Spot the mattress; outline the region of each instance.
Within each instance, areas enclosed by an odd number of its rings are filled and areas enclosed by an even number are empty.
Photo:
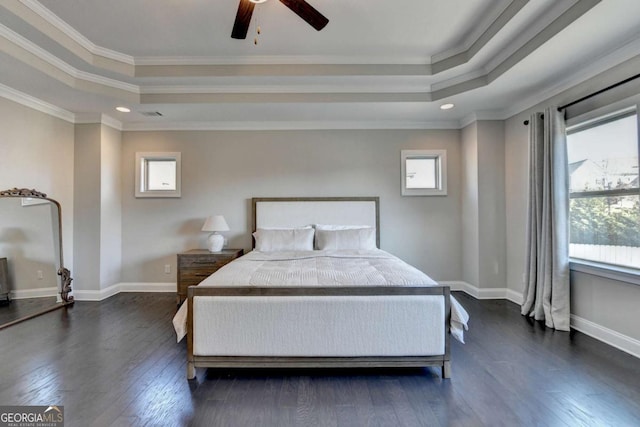
[[[204,287],[212,286],[239,287],[253,286],[260,287],[303,287],[384,286],[388,287],[399,286],[437,286],[438,284],[424,273],[387,252],[378,249],[374,250],[269,252],[253,251],[226,265],[198,285]],[[467,328],[469,316],[462,306],[451,295],[451,334],[455,338],[464,343],[463,331]],[[186,335],[187,301],[181,307],[172,321],[179,341]],[[197,297],[202,300],[220,297]],[[425,320],[425,328],[432,324]],[[330,303],[325,309],[330,309]]]

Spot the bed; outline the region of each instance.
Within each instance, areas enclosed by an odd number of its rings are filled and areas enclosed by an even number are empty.
[[[376,196],[351,198],[252,198],[252,227],[254,231],[254,250],[223,267],[200,284],[189,288],[187,300],[173,319],[179,341],[186,334],[188,347],[187,378],[195,378],[197,367],[231,368],[236,367],[414,367],[439,366],[443,379],[451,376],[450,333],[461,340],[469,316],[450,294],[448,287],[439,285],[423,273],[380,248],[379,200]]]

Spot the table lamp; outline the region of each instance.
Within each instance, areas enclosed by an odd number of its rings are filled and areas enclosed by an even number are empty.
[[[208,248],[210,252],[219,252],[222,250],[224,243],[224,237],[217,232],[222,231],[226,231],[230,230],[230,229],[225,219],[222,215],[214,215],[207,218],[202,228],[202,231],[212,231],[213,233],[209,235],[208,240],[209,246]]]

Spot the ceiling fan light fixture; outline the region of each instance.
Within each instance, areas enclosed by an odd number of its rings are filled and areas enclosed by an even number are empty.
[[[320,31],[328,24],[329,20],[305,0],[280,0],[281,3],[292,11],[316,30]],[[246,39],[251,20],[256,4],[261,4],[268,0],[239,0],[238,8],[234,22],[231,37],[235,39]]]

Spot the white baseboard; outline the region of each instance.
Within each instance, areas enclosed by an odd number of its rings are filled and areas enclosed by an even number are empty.
[[[48,287],[46,288],[42,288],[19,290],[11,290],[9,295],[12,300],[17,300],[30,298],[53,297],[58,295],[58,287]]]
[[[640,358],[640,341],[628,336],[622,334],[575,315],[571,315],[571,327],[574,329],[605,343],[634,356]]]
[[[477,299],[507,299],[517,304],[521,304],[523,299],[522,294],[507,288],[479,288],[463,281],[442,281],[441,284],[450,286],[451,290],[458,291],[463,291]]]
[[[605,343],[632,355],[636,357],[640,358],[640,341],[577,316],[571,314],[571,328],[572,328]],[[519,305],[523,304],[524,298],[522,293],[506,288],[479,288],[463,281],[440,282],[439,283],[450,286],[451,290],[463,291],[477,299],[506,299]]]
[[[100,301],[122,292],[159,292],[176,293],[176,282],[161,283],[139,282],[121,282],[100,290],[80,290],[74,289],[73,294],[76,301]]]
[[[171,283],[172,282],[167,283],[163,282],[155,283],[129,282],[125,282],[118,284],[122,292],[163,292],[170,293],[170,292],[177,293],[177,285],[175,282]]]
[[[524,298],[522,293],[509,289],[507,289],[505,298],[510,301],[516,303],[514,304],[522,305],[524,301]]]

